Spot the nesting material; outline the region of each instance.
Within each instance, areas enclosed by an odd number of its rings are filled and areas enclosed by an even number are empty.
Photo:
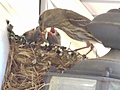
[[[16,42],[14,38],[9,38],[10,44],[10,48],[9,59],[8,59],[6,71],[4,79],[5,79],[2,88],[2,90],[42,90],[42,88],[46,85],[44,82],[44,76],[51,66],[55,66],[56,68],[56,72],[61,72],[61,70],[65,70],[70,68],[71,66],[75,64],[76,61],[81,60],[82,56],[79,53],[75,52],[68,52],[69,50],[65,48],[60,46],[59,47],[53,46],[55,47],[43,46],[41,48],[41,43],[37,42],[37,43],[34,47],[31,45],[24,45],[20,43],[22,42]]]

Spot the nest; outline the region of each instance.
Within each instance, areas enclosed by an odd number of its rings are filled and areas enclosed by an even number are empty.
[[[52,47],[52,49],[50,50],[48,50],[48,47],[44,46],[45,47],[41,47],[41,44],[38,43],[37,45],[33,47],[34,46],[23,45],[19,42],[15,42],[15,40],[11,39],[9,39],[10,43],[10,51],[8,60],[7,65],[6,71],[4,79],[4,84],[3,82],[2,90],[42,90],[42,88],[46,85],[44,82],[44,77],[46,73],[47,72],[48,72],[51,66],[54,66],[56,68],[56,72],[60,72],[64,70],[68,69],[75,64],[75,62],[79,60],[80,61],[82,56],[79,53],[75,52],[68,52],[68,49],[62,49],[62,52],[59,51],[57,46],[57,50],[56,51],[56,47]]]

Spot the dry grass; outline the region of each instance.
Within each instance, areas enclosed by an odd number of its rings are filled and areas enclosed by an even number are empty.
[[[71,67],[77,61],[81,59],[81,55],[76,52],[73,53],[75,54],[68,54],[67,50],[64,50],[62,55],[61,56],[56,53],[55,50],[48,51],[41,49],[39,44],[34,48],[26,46],[21,47],[21,44],[19,43],[15,43],[14,40],[10,40],[10,50],[9,59],[8,59],[6,71],[4,79],[5,79],[4,84],[3,82],[2,90],[42,90],[43,87],[47,85],[47,84],[44,83],[44,76],[45,74],[53,64],[56,67],[57,71],[64,70],[65,70]]]

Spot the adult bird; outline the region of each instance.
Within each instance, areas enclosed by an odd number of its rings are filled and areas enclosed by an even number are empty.
[[[39,18],[39,22],[40,30],[43,31],[48,27],[53,27],[58,28],[62,30],[71,38],[75,40],[82,41],[86,42],[87,46],[77,49],[75,49],[75,51],[90,47],[91,47],[90,51],[87,52],[86,55],[91,51],[93,50],[93,43],[102,43],[98,40],[92,35],[87,31],[86,25],[91,22],[89,19],[71,10],[56,8],[55,9],[51,9],[47,10],[41,14]]]

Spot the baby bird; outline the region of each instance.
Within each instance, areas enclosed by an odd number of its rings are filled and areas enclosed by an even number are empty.
[[[92,48],[86,53],[86,55],[93,50],[93,44],[96,43],[102,43],[97,39],[92,35],[92,34],[87,31],[87,29],[86,25],[91,22],[89,19],[71,10],[56,8],[54,9],[47,10],[41,14],[39,18],[39,22],[40,30],[43,31],[48,27],[53,27],[58,28],[62,30],[71,38],[75,40],[80,41],[86,42],[87,45],[84,47],[76,49],[75,51],[90,47]],[[51,35],[50,32],[49,34]]]
[[[26,32],[21,36],[24,37],[26,41],[28,44],[35,43],[42,43],[46,40],[44,40],[44,36],[40,30],[39,31],[39,27],[35,27],[37,28],[34,28]]]
[[[60,36],[58,32],[52,27],[50,31],[51,32],[48,32],[47,36],[47,40],[50,45],[60,45]]]

